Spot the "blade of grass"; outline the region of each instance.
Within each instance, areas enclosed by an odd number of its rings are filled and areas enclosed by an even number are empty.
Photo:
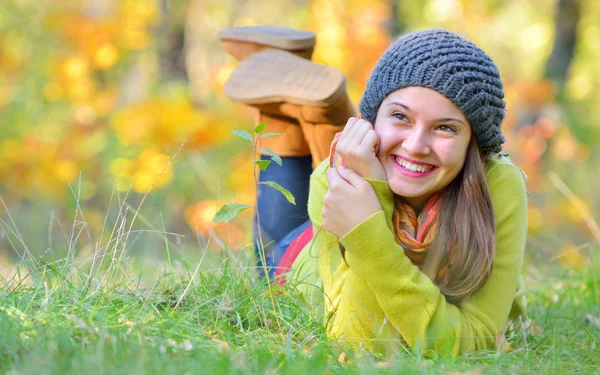
[[[600,246],[600,228],[597,223],[593,218],[579,197],[576,196],[572,191],[560,178],[554,171],[550,171],[548,176],[553,185],[559,190],[559,192],[565,196],[573,206],[579,214],[590,231],[595,238]]]

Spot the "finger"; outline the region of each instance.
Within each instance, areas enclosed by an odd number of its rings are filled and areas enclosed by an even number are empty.
[[[344,179],[341,173],[343,169],[348,169],[344,167],[339,167],[337,168],[330,168],[327,173],[328,183],[329,181],[329,187],[330,191],[336,191],[338,192],[343,191],[349,187],[349,182]]]
[[[358,119],[354,117],[351,117],[348,121],[344,129],[341,137],[340,138],[339,143],[342,143],[342,145],[346,144],[348,141],[348,139],[352,139],[352,135],[356,128],[358,124],[361,120]]]
[[[359,123],[354,127],[352,137],[353,135],[353,147],[357,147],[361,145],[364,139],[364,138],[369,131],[373,129],[371,124],[368,122],[364,120],[359,120]]]
[[[367,121],[358,119],[353,125],[351,129],[347,133],[343,139],[340,139],[340,143],[342,143],[342,151],[350,152],[355,151],[357,147],[359,147],[362,142],[365,135],[372,127]]]
[[[346,137],[352,130],[352,129],[357,122],[359,120],[355,117],[350,117],[347,122],[342,132],[342,137]]]
[[[341,178],[337,169],[338,168],[329,168],[326,173],[327,179],[330,187],[336,186],[339,185]]]
[[[347,182],[349,184],[356,188],[366,181],[365,180],[353,170],[349,168],[341,167],[343,168],[338,168],[339,170],[339,174],[340,178]]]
[[[380,141],[380,139],[378,135],[375,131],[371,129],[366,133],[362,142],[359,148],[362,152],[366,154],[373,153],[376,155],[378,150],[377,151]]]

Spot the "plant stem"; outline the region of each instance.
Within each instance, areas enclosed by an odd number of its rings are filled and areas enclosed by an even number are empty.
[[[275,317],[278,327],[280,334],[282,331],[281,324],[278,315],[273,295],[271,282],[267,268],[266,261],[266,256],[262,239],[261,227],[260,222],[260,216],[258,208],[258,202],[259,188],[257,172],[257,167],[256,163],[253,163],[253,173],[256,191],[255,193],[256,199],[256,210],[257,224],[258,238],[259,242],[263,268],[267,281],[269,294],[274,312]],[[257,146],[258,138],[261,135],[256,135],[253,144],[254,148],[253,159],[256,160],[257,152]]]

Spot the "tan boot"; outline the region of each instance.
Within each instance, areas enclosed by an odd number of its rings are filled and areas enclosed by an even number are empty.
[[[336,69],[313,63],[285,51],[266,50],[256,53],[244,60],[232,74],[224,87],[225,94],[232,100],[244,103],[258,108],[261,113],[292,118],[298,121],[313,158],[313,163],[315,167],[328,156],[331,143],[335,134],[342,130],[349,117],[356,116],[356,111],[347,94],[344,75]]]
[[[247,26],[224,29],[219,32],[219,37],[224,48],[226,50],[240,62],[255,53],[267,49],[275,49],[288,51],[296,55],[309,60],[311,59],[316,41],[316,36],[312,32],[276,26]]]

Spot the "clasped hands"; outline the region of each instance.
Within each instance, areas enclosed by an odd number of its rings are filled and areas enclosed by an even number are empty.
[[[379,137],[373,128],[372,124],[362,119],[350,118],[347,123],[338,142],[336,149],[346,167],[328,168],[327,177],[329,184],[329,188],[323,199],[322,220],[323,227],[338,238],[342,237],[359,224],[382,209],[379,201],[370,183],[365,178],[386,181],[386,174],[376,155],[379,147]]]

